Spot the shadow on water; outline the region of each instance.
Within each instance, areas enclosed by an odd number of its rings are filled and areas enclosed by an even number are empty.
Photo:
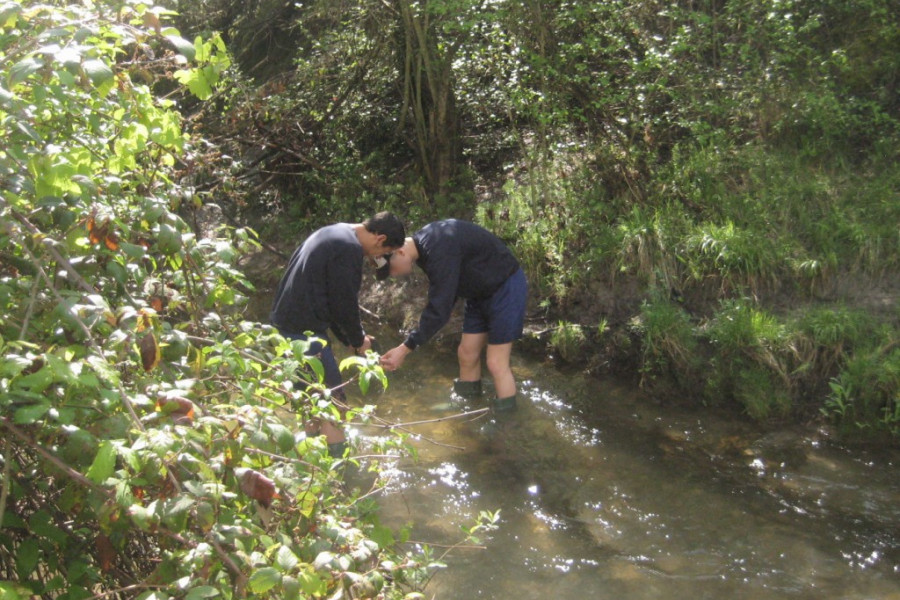
[[[493,429],[486,420],[446,420],[416,427],[419,460],[404,459],[387,473],[389,484],[381,499],[383,521],[396,526],[414,522],[412,539],[447,546],[461,540],[460,526],[471,524],[481,510],[501,510],[501,527],[485,539],[486,550],[457,550],[446,559],[451,568],[437,576],[427,588],[428,596],[441,599],[492,598],[624,599],[679,598],[874,598],[900,600],[900,453],[848,450],[832,444],[821,433],[803,428],[764,433],[748,424],[640,401],[630,390],[576,374],[567,374],[529,358],[517,358],[514,364],[524,400],[514,416]],[[409,357],[403,370],[390,375],[390,388],[378,400],[378,415],[397,423],[431,419],[464,411],[468,406],[451,403],[450,386],[456,371],[454,352],[427,346]],[[361,445],[377,431],[360,428]]]

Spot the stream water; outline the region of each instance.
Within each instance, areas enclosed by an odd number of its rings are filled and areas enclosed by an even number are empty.
[[[841,447],[817,429],[765,430],[712,413],[661,406],[613,383],[562,371],[538,360],[517,356],[513,364],[521,389],[520,410],[496,430],[484,418],[468,421],[453,419],[415,426],[418,460],[402,458],[387,471],[388,484],[381,497],[382,521],[397,528],[413,522],[411,539],[436,545],[437,552],[463,539],[460,527],[472,524],[481,510],[501,510],[500,528],[482,537],[484,549],[457,548],[444,559],[449,568],[438,573],[425,589],[426,597],[447,600],[475,598],[513,599],[767,599],[771,598],[900,600],[900,451]],[[403,369],[390,375],[390,388],[376,399],[379,415],[396,423],[435,419],[479,407],[453,401],[450,390],[456,371],[455,351],[428,345],[408,357]],[[362,427],[355,431],[363,447],[378,430]]]

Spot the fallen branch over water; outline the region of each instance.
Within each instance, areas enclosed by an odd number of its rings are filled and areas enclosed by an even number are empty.
[[[419,425],[435,423],[455,419],[470,417],[473,419],[481,416],[487,413],[490,409],[486,407],[475,410],[437,418],[396,424],[388,423],[383,424],[361,423],[353,423],[357,426],[363,426],[387,429],[401,428]]]

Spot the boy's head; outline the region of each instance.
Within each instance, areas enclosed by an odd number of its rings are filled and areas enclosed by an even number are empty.
[[[364,228],[369,232],[379,237],[384,236],[380,241],[381,247],[388,251],[399,248],[404,244],[405,234],[405,229],[403,224],[397,216],[387,211],[382,211],[367,219],[363,223]]]
[[[418,252],[412,238],[406,238],[404,244],[392,252],[380,258],[385,262],[378,261],[378,267],[376,271],[376,276],[378,280],[386,279],[388,276],[397,277],[408,275],[412,272],[414,264],[418,258]]]

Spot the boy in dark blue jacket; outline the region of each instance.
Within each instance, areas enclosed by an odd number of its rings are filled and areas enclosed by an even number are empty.
[[[408,354],[431,338],[448,320],[457,297],[466,298],[462,340],[458,348],[460,375],[454,384],[455,391],[463,396],[480,394],[481,354],[486,347],[486,364],[494,381],[497,397],[490,402],[495,412],[514,410],[516,403],[516,383],[510,367],[511,343],[522,336],[527,294],[527,282],[518,262],[503,242],[487,230],[473,223],[454,219],[449,219],[428,224],[406,240],[402,247],[391,254],[387,263],[379,269],[379,277],[408,275],[415,263],[422,268],[429,280],[428,300],[417,327],[408,336],[405,341],[382,356],[382,366],[389,371],[399,368]]]
[[[360,224],[339,223],[321,228],[308,237],[294,252],[279,285],[269,319],[284,337],[294,339],[319,338],[311,346],[308,353],[319,357],[325,370],[325,382],[337,398],[343,399],[342,378],[328,339],[329,328],[338,340],[361,354],[371,347],[372,338],[366,335],[361,324],[358,300],[364,257],[379,257],[403,245],[406,232],[401,221],[391,213],[382,212]],[[324,421],[307,424],[307,432],[325,434],[332,456],[342,456],[346,447],[345,436],[342,429]]]

